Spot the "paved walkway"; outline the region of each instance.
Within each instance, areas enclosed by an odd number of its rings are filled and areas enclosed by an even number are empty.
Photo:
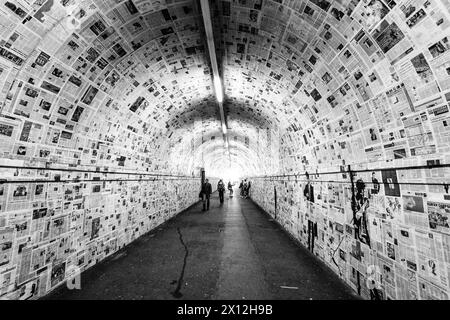
[[[46,298],[50,299],[307,299],[356,299],[350,290],[330,271],[308,253],[306,249],[298,247],[271,219],[249,200],[237,198],[230,199],[226,197],[224,205],[220,206],[217,195],[211,201],[211,210],[205,213],[201,212],[201,205],[198,204],[152,232],[142,237],[110,258],[82,274],[81,283],[82,290],[70,291],[63,287]],[[282,288],[282,286],[299,288]]]

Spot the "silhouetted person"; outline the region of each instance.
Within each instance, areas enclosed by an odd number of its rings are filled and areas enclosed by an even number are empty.
[[[233,196],[233,191],[234,193],[233,189],[233,185],[230,181],[228,184],[229,196],[231,199]]]
[[[220,203],[223,204],[224,200],[225,186],[224,182],[221,180],[219,180],[217,187],[217,189],[219,193],[219,195]]]
[[[241,180],[241,182],[239,186],[240,192],[240,196],[243,197],[244,193],[244,180]]]
[[[242,197],[245,198],[247,198],[247,191],[248,183],[246,178],[243,183],[242,193]]]
[[[246,197],[247,199],[250,195],[251,181],[248,181],[247,185],[246,186]]]
[[[212,187],[208,179],[206,179],[204,184],[203,184],[201,192],[202,194],[203,207],[203,211],[209,210],[210,204],[210,197],[212,193]]]

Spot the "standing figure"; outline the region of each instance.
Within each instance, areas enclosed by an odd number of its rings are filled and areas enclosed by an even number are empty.
[[[201,192],[203,204],[203,211],[209,210],[210,204],[210,197],[212,193],[212,187],[208,179],[206,179],[204,184],[203,184]]]
[[[231,180],[228,184],[229,196],[231,199],[233,196],[233,191],[234,193],[233,189],[233,186],[231,182]]]
[[[217,191],[218,189],[220,202],[222,205],[224,201],[225,186],[224,182],[221,180],[223,179],[219,180],[217,187]]]
[[[246,178],[243,183],[243,192],[242,197],[245,198],[247,197],[247,189],[248,185],[247,180]]]
[[[246,197],[247,199],[250,195],[251,181],[248,181],[246,189]]]
[[[244,193],[244,182],[242,179],[241,182],[239,186],[240,192],[241,199],[243,197]]]

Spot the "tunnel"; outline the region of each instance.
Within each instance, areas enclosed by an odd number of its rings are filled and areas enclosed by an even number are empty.
[[[450,292],[450,5],[446,0],[0,0],[0,300],[184,300],[448,300]]]

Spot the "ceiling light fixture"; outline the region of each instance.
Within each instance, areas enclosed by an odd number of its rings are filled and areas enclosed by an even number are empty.
[[[217,58],[214,40],[214,36],[211,18],[211,11],[209,3],[209,0],[200,0],[200,2],[205,31],[208,48],[210,59],[212,71],[214,87],[219,109],[221,125],[223,134],[223,138],[226,143],[225,144],[226,151],[229,156],[229,150],[228,137],[227,135],[228,131],[226,123],[226,119],[223,106],[224,98],[224,94],[223,85],[218,66],[218,62]]]
[[[222,126],[222,130],[224,135],[227,135],[228,131],[226,124],[223,123]]]
[[[220,77],[216,76],[214,78],[214,83],[216,95],[217,100],[219,103],[223,103],[224,99],[222,84]]]

